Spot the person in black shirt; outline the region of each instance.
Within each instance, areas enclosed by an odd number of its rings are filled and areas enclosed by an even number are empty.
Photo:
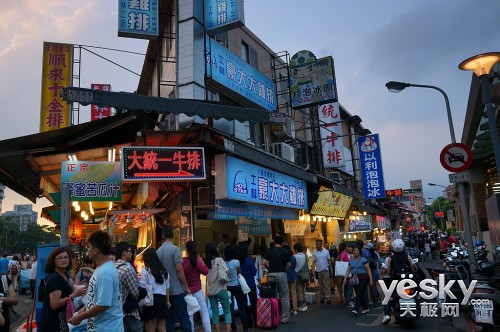
[[[290,256],[287,250],[282,247],[284,240],[283,236],[277,236],[274,242],[276,246],[269,248],[263,258],[262,265],[269,269],[269,276],[274,276],[278,287],[278,290],[282,305],[282,323],[284,324],[288,323],[290,316],[290,300],[288,284],[286,271],[291,265]]]

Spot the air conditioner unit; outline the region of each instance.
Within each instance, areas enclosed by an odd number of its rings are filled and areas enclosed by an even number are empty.
[[[277,143],[273,143],[272,148],[273,146],[273,154],[279,157],[287,160],[293,162],[295,161],[295,152],[293,147],[285,143],[281,142]]]
[[[295,123],[293,119],[288,117],[287,117],[284,124],[277,124],[272,126],[273,133],[275,136],[283,138],[284,137],[294,139],[295,137]]]
[[[340,172],[334,171],[330,172],[329,171],[329,176],[330,180],[331,180],[338,183],[343,183],[343,180],[340,175]]]

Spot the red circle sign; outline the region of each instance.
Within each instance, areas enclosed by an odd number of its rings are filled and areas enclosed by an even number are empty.
[[[443,167],[447,170],[451,172],[461,172],[467,170],[471,165],[473,161],[473,156],[472,152],[465,144],[459,143],[452,143],[443,148],[440,154],[440,161]]]

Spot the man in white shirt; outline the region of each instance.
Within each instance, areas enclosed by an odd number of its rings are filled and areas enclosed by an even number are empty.
[[[31,268],[30,273],[30,277],[29,283],[30,281],[31,298],[30,296],[29,299],[33,299],[34,297],[36,285],[37,264],[37,255],[33,255],[32,258]]]
[[[317,272],[319,285],[320,303],[324,303],[326,298],[327,304],[331,304],[331,298],[330,277],[333,273],[332,263],[329,251],[323,248],[322,240],[317,239],[316,242],[316,249],[313,253],[312,256],[313,259],[312,270]]]

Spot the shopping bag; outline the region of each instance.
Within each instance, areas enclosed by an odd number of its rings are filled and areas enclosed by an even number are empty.
[[[238,274],[238,280],[243,293],[244,294],[246,295],[247,294],[251,291],[244,277],[240,274]]]
[[[197,312],[201,310],[200,306],[197,299],[193,296],[194,295],[189,294],[184,297],[184,298],[187,304],[187,309],[188,313],[190,316]]]
[[[335,276],[337,276],[344,277],[346,273],[349,262],[337,261],[335,261]]]

